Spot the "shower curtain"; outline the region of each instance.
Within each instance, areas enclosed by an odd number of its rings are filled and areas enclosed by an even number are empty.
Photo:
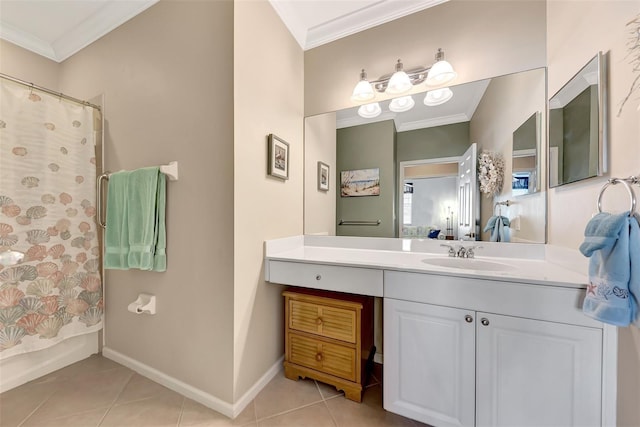
[[[96,163],[95,150],[94,109],[63,100],[0,78],[0,252],[13,251],[24,255],[22,262],[15,264],[2,257],[4,264],[0,263],[0,359],[49,347],[67,338],[96,331],[102,328],[103,301],[99,259],[100,253],[96,223],[95,192]]]

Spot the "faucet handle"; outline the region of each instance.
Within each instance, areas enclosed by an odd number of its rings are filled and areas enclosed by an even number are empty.
[[[441,247],[445,247],[449,248],[448,255],[450,257],[454,257],[458,254],[457,253],[455,249],[452,245],[446,244],[440,244]]]
[[[478,246],[473,246],[468,248],[466,254],[467,254],[467,258],[474,258],[475,254],[475,250],[484,248],[480,245]]]

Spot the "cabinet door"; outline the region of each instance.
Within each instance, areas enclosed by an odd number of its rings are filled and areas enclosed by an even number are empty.
[[[595,426],[601,424],[601,387],[602,333],[599,329],[497,315],[477,313],[477,426]]]
[[[437,427],[460,426],[474,426],[475,406],[475,325],[474,312],[444,307],[384,298],[384,409]]]

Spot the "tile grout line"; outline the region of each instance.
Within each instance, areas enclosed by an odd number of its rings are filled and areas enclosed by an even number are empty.
[[[21,427],[30,417],[48,401],[51,399],[51,398],[55,393],[57,389],[57,386],[43,401],[20,422],[17,427]]]
[[[334,425],[334,426],[338,427],[338,423],[328,405],[327,400],[324,400],[323,402],[327,410]]]
[[[134,371],[131,371],[130,375],[127,381],[126,381],[121,389],[109,406],[107,410],[103,415],[98,423],[96,427],[98,427],[102,424],[109,413],[117,401],[124,391],[127,385],[129,384],[135,373]]]
[[[264,417],[260,418],[259,417],[257,421],[265,421],[263,420],[274,418],[283,415],[302,409],[324,402],[321,397],[321,399],[307,404],[302,405],[298,407],[283,411],[279,413],[274,414]]]
[[[182,396],[182,402],[178,418],[177,422],[176,427],[179,427],[181,423],[184,409],[186,399],[185,396]]]

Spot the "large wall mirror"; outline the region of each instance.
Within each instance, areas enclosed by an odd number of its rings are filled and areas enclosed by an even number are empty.
[[[479,81],[451,86],[452,99],[439,105],[425,105],[425,93],[411,94],[413,108],[404,112],[394,112],[388,107],[393,100],[380,102],[381,112],[376,118],[362,118],[357,107],[305,118],[305,234],[349,235],[354,236],[490,240],[490,232],[482,232],[491,218],[499,214],[508,219],[511,225],[506,240],[513,242],[544,243],[546,239],[546,203],[544,167],[546,162],[545,137],[540,130],[545,128],[546,94],[546,69],[536,69]],[[505,161],[503,190],[489,197],[479,194],[476,173],[477,156],[483,149],[499,154]],[[317,165],[319,161],[329,165],[331,172],[329,193],[317,189]],[[356,182],[341,182],[342,176],[366,176]],[[340,190],[343,185],[355,186],[348,197]],[[367,195],[354,197],[359,185],[366,189]]]
[[[599,53],[549,100],[549,187],[556,187],[589,178],[603,175],[606,167],[606,132],[605,125],[606,112],[605,56]]]

